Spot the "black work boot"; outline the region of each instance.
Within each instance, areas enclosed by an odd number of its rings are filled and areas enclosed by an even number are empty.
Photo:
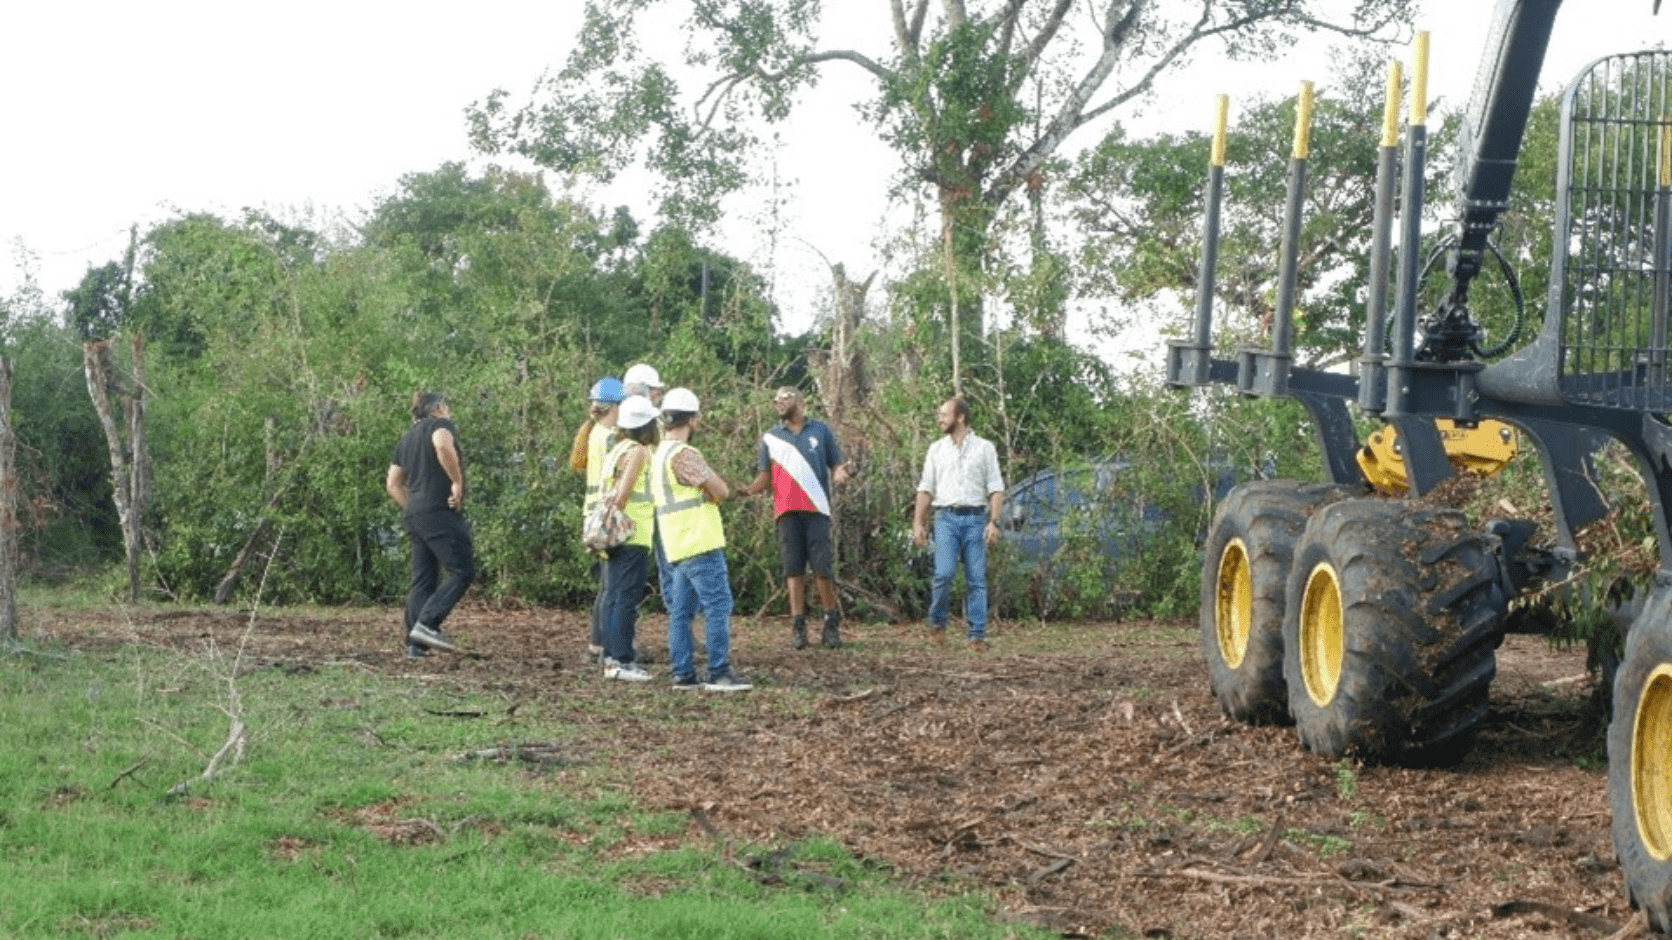
[[[822,642],[825,647],[834,649],[842,646],[838,628],[840,620],[840,614],[838,610],[825,611],[822,635]]]
[[[794,649],[799,650],[804,649],[807,645],[806,621],[804,616],[796,616],[793,621],[792,634],[792,645]]]

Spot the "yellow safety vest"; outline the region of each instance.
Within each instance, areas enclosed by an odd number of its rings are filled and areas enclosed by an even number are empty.
[[[588,459],[586,473],[587,483],[583,508],[583,520],[591,514],[603,491],[604,483],[602,476],[604,459],[609,449],[614,443],[615,429],[596,424],[590,432],[587,443],[588,451]]]
[[[625,544],[642,546],[648,549],[652,546],[653,528],[655,522],[653,498],[650,489],[650,460],[647,459],[640,469],[639,475],[632,488],[624,512],[635,524],[634,534]],[[643,446],[634,441],[624,439],[614,444],[605,459],[605,464],[608,474],[605,478],[602,493],[607,494],[613,491],[621,467],[633,448]]]
[[[710,501],[702,487],[684,485],[674,478],[671,463],[676,454],[689,446],[686,442],[666,440],[659,445],[652,460],[651,485],[658,529],[666,557],[672,563],[713,550],[726,547],[722,519],[717,505]]]

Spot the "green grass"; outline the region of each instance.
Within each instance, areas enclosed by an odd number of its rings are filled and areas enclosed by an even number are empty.
[[[370,938],[379,937],[983,938],[1028,935],[1025,929],[991,922],[979,891],[938,899],[896,887],[889,871],[853,858],[835,841],[813,840],[786,846],[720,845],[693,829],[685,815],[637,804],[602,754],[564,750],[573,733],[549,708],[525,706],[506,722],[510,702],[494,695],[379,677],[347,664],[291,673],[207,654],[194,658],[137,644],[79,652],[55,647],[0,658],[0,937]],[[560,758],[548,767],[457,760],[460,753],[523,741],[553,742]],[[234,713],[248,729],[243,756],[208,782],[195,781],[228,738]],[[469,720],[436,712],[481,712]]]

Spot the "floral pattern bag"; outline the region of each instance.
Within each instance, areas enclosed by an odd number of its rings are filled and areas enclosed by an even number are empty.
[[[624,512],[608,500],[601,500],[583,522],[582,543],[588,550],[605,551],[618,547],[632,538],[636,530],[635,522]]]
[[[608,499],[601,497],[598,503],[583,521],[582,544],[587,549],[601,552],[616,548],[630,540],[636,532],[636,524],[625,512]],[[614,458],[603,468],[602,479],[612,482],[608,489],[613,490],[613,480],[621,456],[620,452],[610,455]]]

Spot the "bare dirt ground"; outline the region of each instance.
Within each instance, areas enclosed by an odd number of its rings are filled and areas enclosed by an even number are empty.
[[[989,890],[996,919],[1045,925],[1068,936],[1187,938],[1556,938],[1609,936],[1632,918],[1613,859],[1598,727],[1586,718],[1583,650],[1553,650],[1540,638],[1511,637],[1501,650],[1492,711],[1478,745],[1460,766],[1439,771],[1329,763],[1298,748],[1292,730],[1227,722],[1209,693],[1193,622],[996,624],[989,653],[932,646],[917,625],[847,625],[845,649],[791,651],[785,617],[734,620],[734,660],[756,691],[733,695],[672,690],[666,676],[665,618],[651,614],[640,620],[640,648],[654,655],[657,682],[642,687],[604,681],[586,661],[583,613],[473,608],[459,610],[447,628],[467,651],[411,663],[397,653],[394,609],[333,614],[162,612],[131,619],[30,611],[27,635],[54,635],[75,646],[142,639],[187,649],[247,642],[257,660],[284,665],[348,658],[381,673],[502,695],[510,708],[573,720],[578,749],[630,786],[640,801],[689,813],[691,838],[775,846],[826,833],[905,883],[933,892]],[[796,885],[796,871],[764,873]]]

